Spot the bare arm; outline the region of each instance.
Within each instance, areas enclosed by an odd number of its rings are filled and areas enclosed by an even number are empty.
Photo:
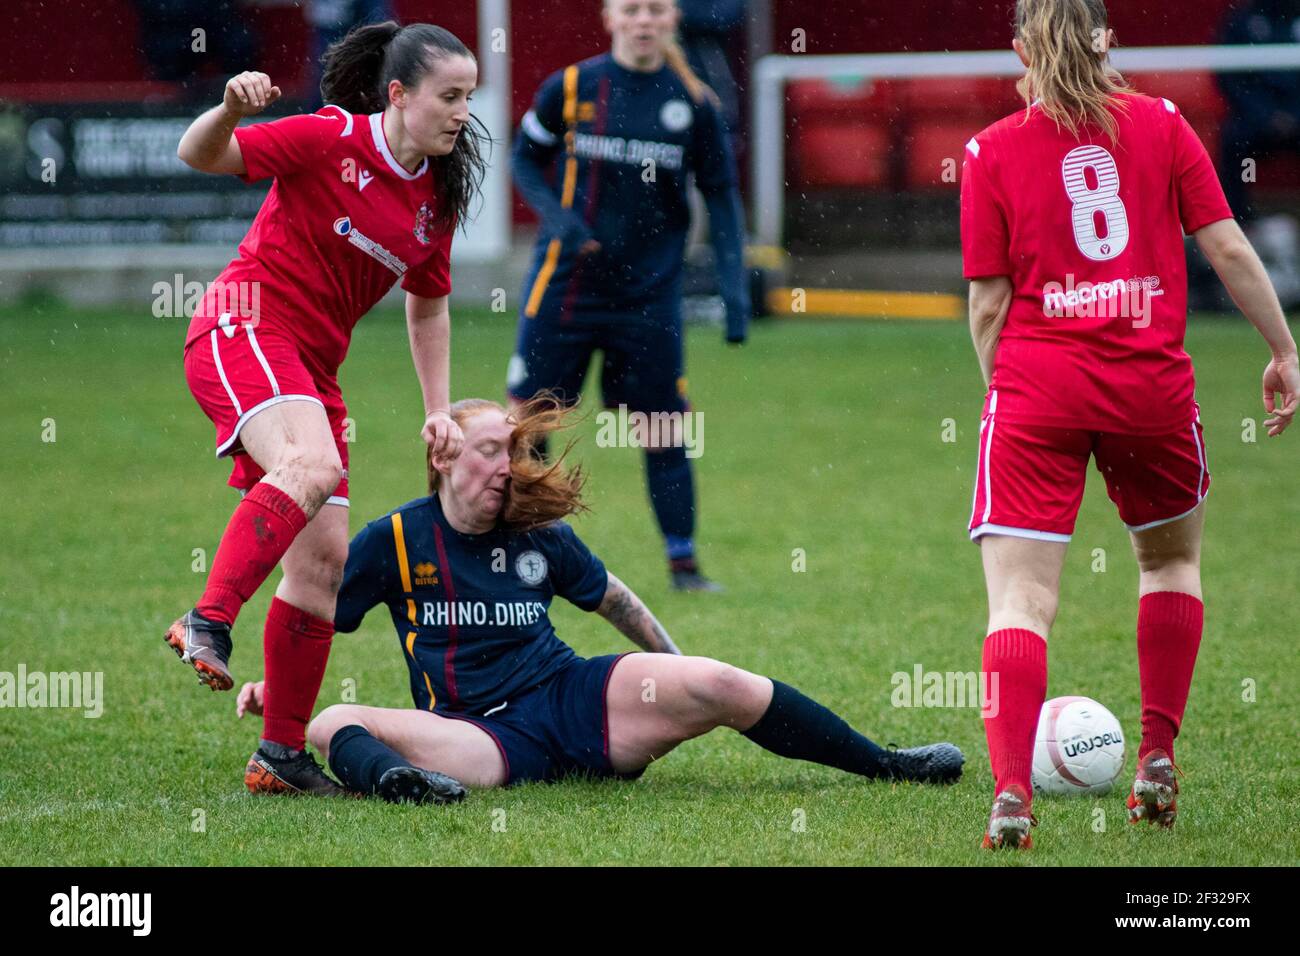
[[[969,319],[972,338],[986,386],[990,383],[997,342],[1007,317],[1012,297],[1012,283],[1006,275],[972,280],[969,293]]]
[[[186,164],[199,171],[216,174],[245,174],[246,168],[239,145],[233,134],[241,119],[261,112],[281,96],[280,87],[272,85],[266,73],[244,72],[227,81],[223,97],[223,103],[197,117],[183,135],[177,149],[177,155]]]
[[[1236,221],[1228,219],[1205,226],[1194,234],[1195,239],[1241,311],[1265,339],[1275,356],[1296,355],[1297,347],[1287,325],[1278,299],[1262,263]]]
[[[613,574],[609,572],[607,590],[597,612],[637,645],[650,652],[677,654],[681,653],[664,629],[645,606],[641,599]]]
[[[459,453],[463,439],[460,429],[450,417],[450,321],[448,297],[428,298],[406,293],[406,317],[411,353],[421,389],[426,416],[422,436],[435,455],[453,460]]]
[[[1300,403],[1300,365],[1297,358],[1297,346],[1288,326],[1275,291],[1258,256],[1237,223],[1229,219],[1210,224],[1197,231],[1194,237],[1239,308],[1270,346],[1273,356],[1264,373],[1263,400],[1266,411],[1274,416],[1264,422],[1270,436],[1280,434],[1290,423]],[[1282,393],[1282,403],[1275,402],[1275,393]]]

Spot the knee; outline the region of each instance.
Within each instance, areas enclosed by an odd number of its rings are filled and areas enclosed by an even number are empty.
[[[735,708],[744,704],[752,688],[753,676],[729,664],[711,660],[708,665],[700,668],[687,683],[687,691],[702,717],[714,725],[724,722]]]
[[[1200,572],[1199,561],[1184,557],[1148,562],[1140,562],[1140,575],[1139,586],[1141,594],[1153,591],[1180,591],[1200,595]]]
[[[1134,554],[1141,574],[1158,574],[1170,571],[1181,572],[1189,568],[1199,569],[1199,554],[1193,550],[1181,548],[1172,548],[1158,544],[1153,545],[1136,542],[1134,546]]]
[[[344,704],[335,704],[324,709],[312,719],[307,729],[307,740],[327,760],[329,745],[334,735],[342,728],[351,725],[364,725],[359,708]]]
[[[311,500],[323,504],[340,482],[343,472],[341,459],[336,448],[331,445],[321,449],[305,448],[292,448],[283,459],[276,470],[288,481],[302,490],[303,494]]]
[[[1000,611],[1040,626],[1045,633],[1052,628],[1059,606],[1059,597],[1056,589],[1039,583],[1027,583],[1011,590],[1005,597]]]
[[[323,503],[341,482],[343,472],[341,460],[336,449],[331,447],[324,452],[307,456],[301,465],[303,482],[312,491],[319,495]]]

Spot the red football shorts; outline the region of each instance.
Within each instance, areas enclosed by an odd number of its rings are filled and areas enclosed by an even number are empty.
[[[207,336],[195,339],[185,351],[184,364],[188,386],[199,405],[216,427],[216,457],[233,456],[234,462],[228,485],[247,492],[266,474],[243,449],[238,438],[241,428],[251,417],[269,406],[288,401],[311,401],[325,409],[342,463],[343,476],[327,503],[347,506],[348,502],[348,446],[344,439],[346,408],[335,377],[311,370],[302,358],[295,343],[264,324],[256,329],[250,324],[229,323],[213,329]]]
[[[1063,542],[1070,541],[1083,495],[1089,456],[1093,456],[1119,514],[1130,531],[1141,531],[1177,520],[1194,510],[1208,493],[1210,478],[1198,409],[1185,428],[1162,435],[1143,436],[1001,422],[996,417],[996,396],[993,392],[981,425],[978,465],[969,530],[973,541],[989,533]]]

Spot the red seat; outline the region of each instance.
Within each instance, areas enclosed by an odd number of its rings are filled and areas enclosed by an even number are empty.
[[[861,78],[849,78],[842,80],[794,80],[787,85],[787,112],[789,116],[802,118],[829,114],[861,117],[866,114],[879,116],[893,107],[895,89],[890,84]]]
[[[905,109],[908,113],[937,113],[952,117],[956,113],[989,118],[979,125],[979,129],[1024,105],[1015,90],[1015,80],[1011,78],[946,76],[942,77],[920,77],[904,81]]]
[[[787,114],[790,123],[789,158],[790,180],[796,186],[807,188],[880,188],[888,182],[889,133],[887,124],[893,113],[895,90],[890,84],[861,79],[792,81],[787,88]]]
[[[1129,83],[1139,92],[1149,96],[1166,98],[1175,104],[1194,126],[1197,119],[1205,119],[1217,123],[1225,113],[1225,104],[1219,91],[1213,74],[1205,71],[1167,71],[1169,72],[1133,73],[1125,76]]]
[[[802,187],[835,187],[878,188],[886,185],[888,177],[889,133],[882,125],[868,121],[818,122],[809,123],[801,118],[797,135],[791,137],[791,181]]]
[[[948,189],[955,190],[959,188],[962,157],[965,144],[982,127],[964,122],[930,122],[914,125],[904,144],[907,153],[906,188],[919,190]]]

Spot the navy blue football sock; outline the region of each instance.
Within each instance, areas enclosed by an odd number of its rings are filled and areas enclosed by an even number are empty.
[[[380,778],[386,771],[395,767],[411,766],[410,762],[406,760],[373,736],[361,725],[349,725],[338,730],[332,738],[329,747],[328,762],[339,781],[348,789],[367,794],[376,794]]]
[[[879,758],[885,751],[871,740],[855,731],[841,718],[823,705],[809,698],[796,689],[773,679],[773,697],[768,709],[755,725],[742,733],[750,740],[770,751],[784,757],[811,761],[853,773],[873,777],[881,775],[884,769]]]
[[[665,539],[669,560],[690,558],[694,555],[693,538],[695,519],[695,500],[691,465],[682,446],[646,452],[646,478],[652,506],[659,527]]]

